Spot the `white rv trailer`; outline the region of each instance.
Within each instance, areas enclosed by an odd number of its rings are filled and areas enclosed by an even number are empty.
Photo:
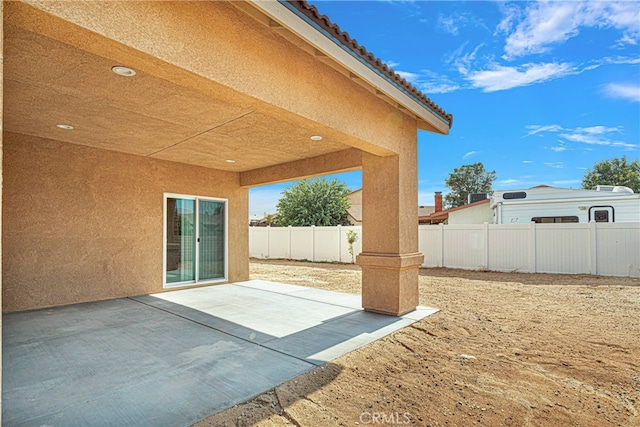
[[[601,222],[640,222],[640,195],[626,186],[598,186],[593,190],[567,189],[543,186],[520,190],[497,191],[492,195],[490,205],[493,217],[493,223],[500,224],[518,224],[534,222],[541,223],[584,223],[592,221]]]

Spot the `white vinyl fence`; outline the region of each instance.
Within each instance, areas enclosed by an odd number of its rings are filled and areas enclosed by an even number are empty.
[[[640,277],[640,223],[592,223],[579,224],[538,224],[428,225],[419,225],[419,249],[425,256],[423,267],[444,267],[479,270],[550,273],[581,274]],[[340,262],[351,262],[346,235],[347,230],[354,229],[358,234],[358,240],[354,245],[354,255],[361,252],[362,229],[357,227],[296,227],[276,228],[250,227],[250,256],[256,258],[280,258],[315,261]]]
[[[263,259],[278,258],[313,261],[318,262],[341,262],[348,263],[352,262],[352,257],[349,251],[349,245],[347,241],[347,232],[353,229],[359,236],[353,247],[354,257],[362,251],[361,247],[362,239],[361,226],[345,226],[323,227],[310,226],[312,227],[249,227],[249,236],[250,257]]]

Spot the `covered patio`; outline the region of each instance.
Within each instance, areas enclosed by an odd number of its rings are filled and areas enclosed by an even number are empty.
[[[15,426],[23,425],[186,426],[226,408],[256,396],[290,379],[438,311],[424,306],[399,318],[363,311],[359,296],[264,281],[254,280],[229,284],[9,314],[4,317],[4,355],[3,424]]]
[[[354,327],[358,333],[376,331],[375,322],[398,322],[358,310],[403,317],[418,306],[418,269],[424,257],[418,251],[417,208],[417,131],[447,135],[453,118],[305,1],[160,1],[51,2],[46,0],[0,2],[3,17],[2,94],[2,248],[3,376],[3,414],[10,418],[29,407],[34,420],[83,401],[72,384],[91,384],[99,371],[94,363],[112,366],[103,379],[114,392],[110,406],[138,395],[143,412],[154,406],[143,395],[160,392],[160,379],[145,384],[144,375],[165,370],[167,362],[153,357],[164,352],[171,363],[162,379],[200,401],[207,392],[187,390],[200,381],[187,375],[180,386],[177,373],[184,357],[212,368],[218,346],[240,349],[252,342],[240,366],[250,365],[261,351],[290,362],[292,368],[265,375],[263,385],[271,384],[333,357],[330,350],[306,341],[302,351],[287,350],[306,329],[324,332],[322,321],[348,328],[354,318],[373,323]],[[245,282],[249,279],[248,222],[248,188],[255,186],[356,169],[363,172],[363,250],[356,260],[362,269],[362,297],[345,308],[329,309],[318,325],[302,323],[299,331],[260,330],[242,322],[261,319],[246,292],[249,285],[233,285],[242,320],[225,320],[215,297],[210,308],[172,301],[189,288],[195,292],[224,292],[225,287],[197,291],[200,287]],[[180,321],[189,333],[169,328],[140,349],[139,337],[164,325],[168,315]],[[91,362],[71,376],[46,376],[71,361],[80,368],[85,357]],[[267,297],[261,307],[274,320],[287,313]],[[118,368],[142,381],[109,382]],[[63,378],[73,400],[63,402],[56,378]],[[333,343],[358,340],[346,334]],[[234,336],[256,329],[254,338]],[[187,407],[191,398],[173,395]],[[195,349],[189,358],[177,348]],[[211,349],[201,360],[197,349]],[[132,348],[123,342],[129,329]],[[131,353],[112,353],[121,346]],[[95,310],[100,319],[85,315]]]

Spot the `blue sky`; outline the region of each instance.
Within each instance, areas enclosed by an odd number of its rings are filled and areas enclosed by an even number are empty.
[[[310,2],[354,38],[454,116],[454,124],[448,137],[419,131],[419,205],[432,205],[434,191],[448,192],[443,181],[455,167],[476,162],[497,173],[494,190],[524,188],[542,184],[578,188],[585,171],[598,161],[626,155],[630,159],[639,158],[640,147],[640,2],[636,1],[461,2],[445,1],[315,1]],[[250,214],[273,213],[281,191],[291,183],[254,188],[250,190]],[[361,188],[361,172],[330,175],[340,179],[353,189]]]

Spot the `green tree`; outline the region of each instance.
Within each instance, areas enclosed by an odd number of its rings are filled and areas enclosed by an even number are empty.
[[[277,204],[278,215],[277,224],[283,226],[333,226],[347,223],[347,209],[351,206],[346,196],[350,191],[347,185],[335,179],[329,180],[320,177],[319,179],[307,179],[299,181],[291,187],[284,190],[282,195]]]
[[[445,203],[448,208],[457,207],[468,203],[468,195],[474,193],[491,193],[492,189],[492,185],[496,178],[496,171],[488,172],[481,162],[471,164],[462,166],[453,170],[445,181],[445,185],[451,190],[445,197]]]
[[[599,185],[604,185],[625,186],[631,188],[635,193],[640,193],[640,163],[637,158],[629,163],[624,155],[622,158],[616,158],[600,161],[595,163],[592,169],[587,170],[582,179],[582,185],[584,189],[592,189]]]

